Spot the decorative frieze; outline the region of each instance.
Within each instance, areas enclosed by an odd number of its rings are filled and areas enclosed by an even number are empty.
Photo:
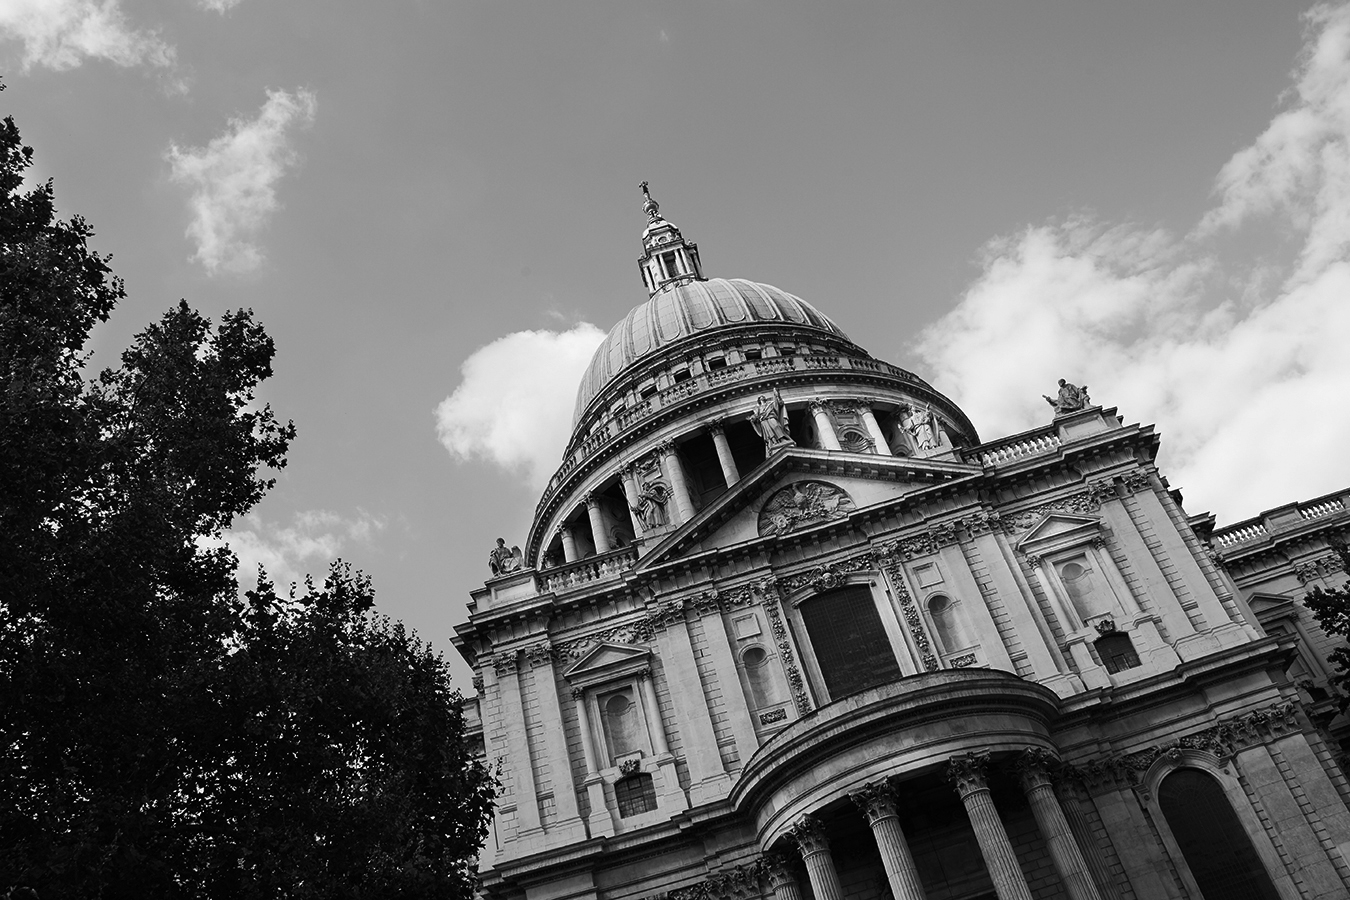
[[[1065,766],[1064,771],[1092,789],[1119,785],[1138,786],[1140,773],[1145,772],[1163,755],[1180,760],[1182,751],[1189,750],[1207,751],[1224,763],[1241,750],[1299,731],[1298,704],[1287,702],[1230,719],[1174,741],[1131,753],[1104,757],[1071,767]]]
[[[553,664],[554,658],[554,647],[546,641],[533,644],[524,648],[524,656],[530,668]]]
[[[759,714],[759,718],[760,724],[766,726],[787,719],[787,709],[779,708]]]
[[[872,552],[867,552],[833,563],[816,567],[808,571],[784,577],[778,583],[781,590],[790,596],[808,585],[818,591],[829,590],[842,584],[847,575],[861,571],[875,570],[876,566]]]
[[[1154,489],[1152,481],[1147,472],[1136,469],[1126,474],[1122,480],[1122,484],[1125,490],[1131,494]]]
[[[766,855],[752,862],[713,874],[703,881],[693,885],[668,892],[651,895],[642,900],[749,900],[763,896],[763,883],[766,877],[772,879],[775,860]]]
[[[1081,515],[1092,514],[1101,508],[1101,500],[1094,490],[1083,489],[1076,492],[1016,513],[1002,517],[1003,528],[1010,533],[1018,533],[1028,530],[1039,522],[1048,514],[1056,512]]]
[[[955,669],[969,667],[975,665],[978,661],[978,655],[972,652],[960,655],[949,660],[949,667]]]
[[[1346,571],[1344,564],[1339,554],[1332,553],[1315,559],[1299,563],[1294,566],[1294,573],[1301,583],[1305,584],[1311,580],[1330,577]]]
[[[995,512],[981,510],[975,513],[961,517],[957,521],[971,538],[985,535],[992,532],[1001,531],[1003,526],[1002,518]]]

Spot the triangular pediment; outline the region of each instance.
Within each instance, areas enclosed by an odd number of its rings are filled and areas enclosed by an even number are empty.
[[[1260,616],[1264,614],[1276,617],[1280,615],[1294,615],[1294,600],[1286,596],[1265,592],[1258,591],[1248,597],[1247,601],[1254,614]]]
[[[616,677],[640,670],[650,665],[650,650],[643,647],[602,642],[589,650],[575,663],[564,672],[564,678],[576,684],[584,684]]]
[[[1028,554],[1035,555],[1089,541],[1101,534],[1102,524],[1098,518],[1058,512],[1052,512],[1047,514],[1028,531],[1015,545],[1016,549]]]
[[[773,456],[641,557],[637,567],[640,571],[683,557],[718,549],[780,539],[808,530],[830,526],[863,511],[895,503],[965,478],[979,477],[981,470],[973,465],[942,460],[921,460],[865,454],[838,455],[825,451],[790,448]]]

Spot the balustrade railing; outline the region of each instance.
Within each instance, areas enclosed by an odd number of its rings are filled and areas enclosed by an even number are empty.
[[[603,554],[544,570],[541,574],[545,590],[555,592],[562,592],[594,582],[618,577],[621,573],[630,568],[637,560],[636,547],[626,547]]]
[[[987,445],[979,451],[978,457],[981,464],[985,466],[995,466],[1019,459],[1054,452],[1058,449],[1061,443],[1057,433],[1050,432],[991,446]]]
[[[1317,518],[1343,511],[1345,507],[1343,501],[1337,498],[1312,503],[1307,505],[1301,504],[1299,510],[1301,515],[1305,520]]]
[[[1222,549],[1267,536],[1269,532],[1264,524],[1256,523],[1250,523],[1233,526],[1214,532],[1213,539]]]

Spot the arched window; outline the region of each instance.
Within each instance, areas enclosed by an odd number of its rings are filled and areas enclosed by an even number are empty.
[[[1102,637],[1094,643],[1104,667],[1112,674],[1128,669],[1140,666],[1141,662],[1128,636],[1120,633],[1111,633]]]
[[[1165,776],[1158,791],[1158,800],[1165,819],[1205,900],[1281,900],[1250,839],[1218,782],[1209,774],[1193,768],[1180,768]]]
[[[638,710],[627,692],[612,694],[602,701],[603,726],[612,758],[617,759],[639,751],[641,744]]]
[[[750,647],[741,655],[751,696],[753,708],[758,709],[772,705],[778,701],[768,665],[768,653],[761,647]]]
[[[901,673],[869,587],[858,585],[844,587],[815,596],[801,604],[799,609],[827,690],[832,701],[901,677]]]
[[[954,602],[946,595],[936,595],[928,600],[927,606],[934,629],[934,635],[942,652],[951,653],[965,646],[965,641]]]
[[[655,810],[657,805],[652,775],[645,773],[636,773],[624,777],[614,783],[615,800],[620,817],[623,818]]]

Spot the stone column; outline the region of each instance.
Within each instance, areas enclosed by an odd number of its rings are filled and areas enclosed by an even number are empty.
[[[571,761],[565,740],[544,740],[543,755],[548,761],[552,774],[552,788],[556,820],[547,827],[551,834],[550,841],[566,842],[586,839],[585,830],[580,817]],[[545,735],[563,734],[562,712],[553,658],[553,649],[546,641],[529,647],[525,650],[525,659],[530,666],[538,717]]]
[[[768,878],[776,900],[802,900],[801,892],[795,876],[787,861],[777,850],[766,855]]]
[[[808,407],[813,417],[820,441],[824,449],[837,451],[842,449],[834,429],[832,421],[822,401],[817,400],[809,402]]]
[[[648,729],[654,744],[654,752],[659,756],[664,756],[670,753],[668,741],[664,728],[660,709],[651,676],[649,672],[644,671],[639,680],[646,713]]]
[[[641,536],[647,530],[639,517],[636,510],[639,505],[639,491],[636,480],[636,473],[633,466],[629,465],[623,469],[621,474],[622,484],[635,536]]]
[[[671,484],[671,488],[679,518],[678,524],[683,524],[693,517],[694,511],[690,493],[674,442],[667,442],[658,447],[664,471]]]
[[[565,523],[560,526],[560,534],[562,541],[565,562],[570,563],[579,560],[579,552],[577,547],[575,535],[570,524]]]
[[[729,446],[722,422],[715,422],[709,426],[709,432],[713,440],[724,480],[728,488],[735,484],[741,478]]]
[[[1086,861],[1069,828],[1068,823],[1055,795],[1051,773],[1059,762],[1045,750],[1027,750],[1022,753],[1017,762],[1021,783],[1056,870],[1065,886],[1071,900],[1103,900],[1089,873]]]
[[[603,513],[600,507],[599,498],[593,493],[587,493],[584,499],[592,532],[593,541],[597,555],[611,550],[608,534],[606,533]]]
[[[791,828],[789,834],[797,843],[807,870],[815,900],[843,900],[843,892],[822,825],[809,815],[804,817]]]
[[[1115,887],[1114,879],[1094,843],[1091,826],[1080,805],[1077,788],[1061,778],[1056,792],[1067,822],[1088,866],[1099,893],[1103,900],[1118,900],[1119,895]]]
[[[868,785],[849,796],[864,812],[877,842],[894,900],[924,900],[925,895],[911,854],[899,823],[894,789],[886,780]]]
[[[965,807],[999,900],[1032,900],[1032,896],[990,793],[986,777],[988,754],[970,754],[952,758],[946,766],[946,779],[953,784]]]
[[[502,710],[502,721],[506,723],[510,732],[506,745],[508,762],[512,778],[512,799],[516,808],[517,830],[516,840],[525,842],[541,833],[541,820],[524,724],[523,703],[520,687],[518,650],[499,652],[493,659]]]
[[[871,407],[868,402],[863,402],[858,406],[858,411],[874,443],[874,451],[879,455],[891,456],[888,443]]]

